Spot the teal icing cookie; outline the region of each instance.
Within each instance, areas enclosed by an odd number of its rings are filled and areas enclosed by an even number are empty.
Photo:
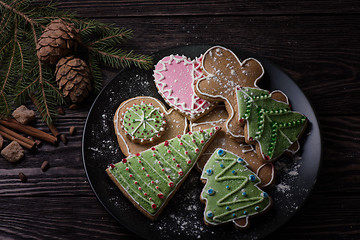
[[[201,200],[206,202],[206,206],[204,212],[204,220],[207,225],[220,225],[229,222],[233,222],[238,228],[244,228],[248,226],[248,217],[257,215],[267,210],[271,205],[271,200],[269,196],[257,186],[261,181],[255,173],[248,169],[246,161],[238,156],[228,151],[218,148],[212,155],[204,167],[201,179],[207,182],[201,193]]]

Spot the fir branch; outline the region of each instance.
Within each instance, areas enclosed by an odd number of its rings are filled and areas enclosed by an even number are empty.
[[[24,19],[29,23],[32,25],[36,25],[39,24],[35,21],[34,21],[31,19],[26,15],[21,12],[17,11],[16,8],[12,7],[4,2],[0,0],[0,5],[4,6],[6,8],[16,14],[20,16]],[[45,28],[46,27],[40,24],[40,25],[44,30]]]
[[[45,121],[49,123],[53,120],[56,113],[56,104],[63,104],[64,99],[54,80],[54,74],[49,66],[42,65],[40,61],[36,56],[36,46],[38,39],[42,32],[51,21],[60,18],[74,25],[81,32],[82,50],[87,49],[88,63],[92,75],[95,92],[98,93],[102,87],[102,76],[100,66],[101,63],[117,68],[127,67],[133,65],[145,69],[151,68],[151,57],[119,49],[118,47],[127,40],[133,37],[131,29],[119,28],[94,20],[83,18],[77,18],[72,13],[58,10],[55,4],[51,2],[47,4],[39,3],[33,0],[0,0],[0,116],[4,117],[9,114],[14,104],[23,102],[30,96]],[[79,52],[80,56],[85,53]]]
[[[131,64],[133,64],[137,67],[147,70],[148,69],[150,69],[151,65],[152,58],[149,56],[142,55],[138,54],[135,54],[131,51],[127,52],[120,49],[110,48],[102,48],[88,47],[89,51],[94,53],[98,60],[104,63],[105,64],[115,68],[126,67],[130,67]]]

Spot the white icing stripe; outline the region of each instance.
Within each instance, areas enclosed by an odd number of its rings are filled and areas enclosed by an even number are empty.
[[[274,165],[271,163],[266,163],[262,165],[257,169],[256,175],[259,176],[259,174],[262,168],[267,165],[270,164],[271,164],[272,170],[271,178],[269,182],[267,184],[263,185],[262,186],[262,187],[266,187],[272,184],[274,177],[275,172],[274,171]]]

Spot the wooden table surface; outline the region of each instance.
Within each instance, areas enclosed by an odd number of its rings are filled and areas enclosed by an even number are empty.
[[[148,54],[168,47],[191,44],[216,44],[237,47],[257,54],[274,62],[292,77],[311,101],[320,121],[324,146],[323,151],[323,160],[316,185],[304,207],[287,223],[271,235],[268,239],[360,239],[360,53],[360,3],[355,0],[336,1],[332,0],[266,1],[261,0],[225,1],[163,1],[81,1],[61,0],[59,8],[75,11],[81,16],[95,18],[104,22],[126,27],[134,30],[134,39],[125,46],[129,49],[134,49],[138,52]],[[66,110],[66,115],[60,117],[56,124],[60,132],[67,133],[70,126],[76,126],[78,131],[75,135],[68,138],[68,144],[55,147],[45,143],[36,153],[26,152],[26,158],[16,164],[11,164],[0,157],[0,239],[139,239],[135,235],[119,224],[99,203],[89,185],[84,171],[81,154],[82,132],[86,117],[91,104],[89,103],[76,110]],[[105,81],[109,81],[119,70],[104,68]],[[41,172],[40,165],[45,160],[50,161],[51,168],[45,173]],[[28,177],[28,183],[21,183],[17,175],[20,171],[25,173]],[[47,127],[38,120],[35,126],[47,132]]]

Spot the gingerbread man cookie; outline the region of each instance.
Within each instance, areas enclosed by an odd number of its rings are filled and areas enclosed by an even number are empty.
[[[216,126],[221,126],[221,130],[219,132],[217,137],[208,147],[200,157],[197,163],[197,167],[201,172],[205,165],[214,151],[219,148],[225,149],[241,157],[246,160],[248,164],[248,168],[253,171],[257,174],[261,180],[260,187],[265,187],[269,186],[274,182],[275,174],[274,167],[272,163],[268,163],[263,161],[263,159],[258,156],[253,146],[243,143],[238,143],[235,139],[230,137],[226,132],[224,126],[228,117],[228,113],[223,105],[217,105],[211,112],[199,119],[194,122],[190,122],[189,127],[191,131],[196,131],[199,129],[205,129],[210,128]]]
[[[206,51],[202,59],[202,68],[204,75],[195,79],[195,93],[202,98],[211,101],[219,101],[224,102],[229,115],[229,117],[225,125],[228,134],[242,141],[244,140],[243,128],[237,123],[235,117],[238,113],[237,103],[235,93],[236,87],[256,87],[259,80],[264,75],[264,70],[260,62],[253,58],[248,58],[242,61],[230,50],[220,46],[214,46]]]
[[[132,98],[122,102],[116,111],[114,117],[114,127],[118,142],[122,152],[125,156],[146,150],[158,142],[170,139],[180,134],[185,134],[188,130],[188,123],[186,118],[172,109],[168,110],[166,108],[158,99],[152,97],[140,96],[141,97]]]

